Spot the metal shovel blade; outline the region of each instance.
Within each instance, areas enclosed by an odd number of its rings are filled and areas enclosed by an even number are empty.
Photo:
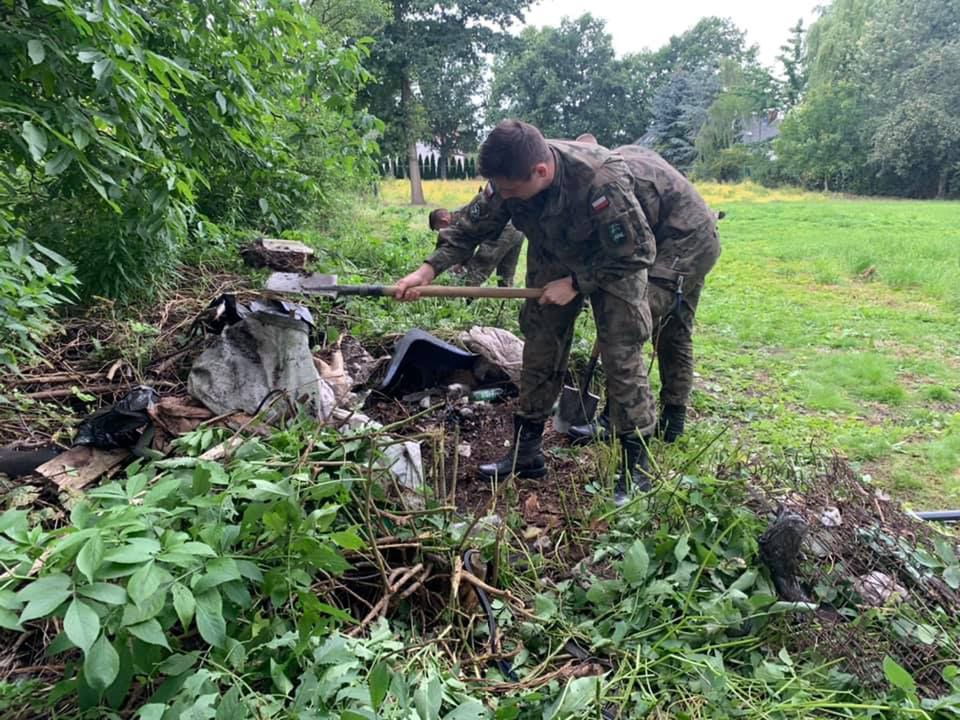
[[[563,387],[554,417],[553,424],[555,432],[566,434],[572,426],[585,424],[591,422],[598,408],[599,396],[588,392],[582,394],[580,388],[567,385]]]
[[[265,290],[281,293],[295,293],[325,295],[336,297],[337,275],[314,273],[307,275],[295,273],[274,272],[268,278],[265,285]]]

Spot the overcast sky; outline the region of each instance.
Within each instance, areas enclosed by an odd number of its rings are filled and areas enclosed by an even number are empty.
[[[558,25],[564,16],[577,17],[587,12],[606,21],[607,30],[612,36],[615,49],[618,55],[649,49],[655,50],[665,44],[671,36],[680,34],[694,25],[700,18],[711,15],[731,18],[739,28],[746,31],[748,44],[757,44],[760,49],[760,60],[764,65],[773,66],[779,75],[781,69],[776,61],[780,46],[788,39],[790,29],[802,16],[806,27],[815,19],[815,7],[827,4],[827,0],[681,0],[653,2],[640,2],[636,0],[540,0],[526,12],[528,26]]]

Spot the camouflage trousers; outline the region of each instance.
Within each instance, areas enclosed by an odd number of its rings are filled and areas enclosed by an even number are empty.
[[[652,434],[656,420],[656,408],[649,385],[642,350],[651,333],[651,321],[646,295],[646,272],[640,272],[606,285],[590,296],[606,379],[609,411],[613,427],[617,433],[638,431],[643,435]],[[526,300],[520,314],[520,327],[525,339],[518,414],[529,420],[542,421],[547,418],[557,398],[565,376],[577,316],[583,308],[584,298],[579,296],[566,305],[540,305],[537,300]],[[570,275],[569,270],[540,258],[532,246],[528,251],[527,287],[542,287],[545,283]]]
[[[466,264],[464,280],[467,285],[476,286],[482,285],[495,269],[498,277],[498,287],[513,287],[517,267],[523,244],[523,236],[518,233],[506,233],[495,240],[482,242],[477,248],[473,256]]]
[[[685,278],[681,304],[677,306],[676,285],[654,279],[650,281],[648,296],[650,312],[653,325],[653,343],[656,354],[661,382],[660,405],[686,405],[692,389],[694,368],[693,335],[694,318],[704,284],[703,278]]]

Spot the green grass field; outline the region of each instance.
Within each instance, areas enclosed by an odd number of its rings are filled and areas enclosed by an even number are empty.
[[[720,226],[724,254],[708,281],[698,317],[699,376],[693,400],[693,430],[684,441],[688,449],[726,429],[727,443],[747,461],[772,456],[789,460],[811,451],[843,453],[862,473],[916,507],[960,506],[960,236],[958,203],[889,201],[765,189],[749,185],[705,185],[700,189],[711,205],[728,213]],[[425,222],[429,207],[462,205],[477,191],[477,181],[425,182],[428,208],[410,207],[406,182],[385,182],[378,199],[352,211],[352,222],[334,238],[314,237],[336,270],[349,274],[351,268],[377,268],[377,279],[392,279],[415,267],[434,242]],[[515,309],[493,303],[464,306],[427,300],[423,304],[358,309],[358,332],[381,332],[419,326],[443,333],[473,322],[495,322],[515,330]],[[590,321],[584,316],[575,352],[584,355],[589,348]],[[684,452],[682,448],[660,448],[659,453]]]

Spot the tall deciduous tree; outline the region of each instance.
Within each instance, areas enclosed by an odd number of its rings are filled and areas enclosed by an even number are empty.
[[[483,85],[480,65],[456,58],[448,59],[441,56],[434,56],[434,63],[424,63],[419,74],[419,87],[424,109],[429,136],[439,155],[438,170],[440,178],[446,180],[451,172],[451,160],[454,153],[471,151],[476,148],[480,129],[479,108],[477,104]]]
[[[548,136],[573,138],[584,132],[592,132],[602,144],[614,145],[631,142],[643,133],[649,117],[645,84],[648,67],[640,55],[621,61],[616,58],[610,36],[603,21],[586,14],[576,19],[563,18],[560,27],[526,28],[519,38],[519,49],[496,59],[491,93],[489,119],[495,121],[507,116],[520,117],[535,124]]]
[[[390,18],[375,48],[372,66],[380,81],[380,86],[369,96],[370,106],[388,125],[387,148],[394,151],[402,150],[408,159],[411,188],[411,202],[423,205],[424,199],[416,159],[416,141],[423,135],[426,125],[418,86],[421,72],[441,57],[466,63],[480,65],[484,53],[494,52],[504,42],[507,28],[516,21],[523,21],[522,13],[533,0],[502,0],[466,1],[392,0]]]
[[[757,64],[757,47],[745,45],[745,34],[727,18],[708,17],[701,20],[691,29],[678,36],[671,37],[669,42],[649,58],[653,90],[651,131],[654,146],[674,165],[688,172],[699,154],[724,149],[734,142],[739,113],[777,104],[772,98],[775,94],[769,74]],[[723,79],[723,67],[737,76],[736,88],[731,78]],[[708,131],[697,150],[697,138],[706,126]],[[715,124],[709,128],[712,106]],[[728,97],[717,100],[725,92],[733,93]],[[720,124],[729,120],[728,126],[721,128]]]
[[[785,109],[791,108],[798,104],[806,87],[807,77],[805,38],[806,31],[801,17],[795,26],[790,29],[791,34],[786,44],[780,47],[781,52],[777,57],[783,67],[785,78],[783,93]]]

